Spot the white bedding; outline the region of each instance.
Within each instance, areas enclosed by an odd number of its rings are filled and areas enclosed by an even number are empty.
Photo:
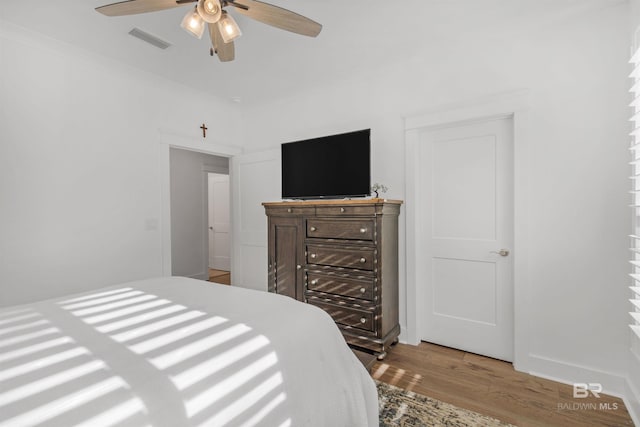
[[[163,426],[172,427],[209,425],[320,426],[378,426],[377,395],[375,385],[366,371],[347,346],[331,318],[321,310],[282,296],[183,278],[161,278],[129,283],[54,300],[0,310],[0,426],[50,425],[55,426]]]

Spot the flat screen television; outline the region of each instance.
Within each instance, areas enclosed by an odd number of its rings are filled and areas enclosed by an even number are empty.
[[[370,195],[370,129],[366,129],[352,132],[281,144],[282,164],[282,199],[308,199],[362,197]]]

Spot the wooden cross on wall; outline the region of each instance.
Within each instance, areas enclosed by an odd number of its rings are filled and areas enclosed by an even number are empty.
[[[200,127],[202,130],[203,134],[203,138],[206,138],[206,132],[208,129],[204,123],[203,123],[201,127]]]

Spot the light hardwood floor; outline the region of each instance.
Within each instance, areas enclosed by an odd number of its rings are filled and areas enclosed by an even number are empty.
[[[209,272],[209,279],[208,281],[229,285],[231,284],[231,279],[230,272],[228,271],[212,269],[210,267]]]
[[[509,363],[423,342],[418,346],[399,344],[393,347],[383,361],[375,363],[371,371],[373,377],[381,381],[507,422],[522,427],[534,426],[539,427],[565,426],[572,427],[603,426],[620,427],[634,425],[621,399],[603,395],[598,398],[573,398],[573,386],[559,383],[515,371]]]

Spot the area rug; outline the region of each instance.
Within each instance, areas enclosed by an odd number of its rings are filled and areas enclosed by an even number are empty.
[[[441,426],[452,427],[473,427],[477,426],[490,427],[496,426],[503,427],[513,426],[493,418],[424,396],[384,383],[376,381],[379,399],[379,426],[384,427],[394,427],[398,426],[407,427]]]

